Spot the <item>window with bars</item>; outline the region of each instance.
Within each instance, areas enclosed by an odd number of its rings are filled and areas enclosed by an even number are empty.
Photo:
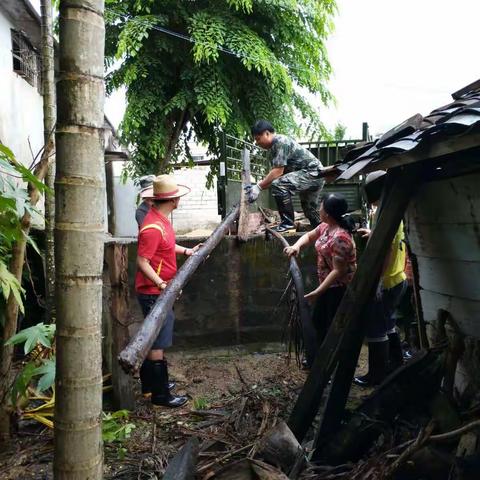
[[[40,57],[28,40],[21,32],[15,30],[11,30],[12,48],[13,70],[27,81],[31,85],[37,88],[41,94],[41,62]]]

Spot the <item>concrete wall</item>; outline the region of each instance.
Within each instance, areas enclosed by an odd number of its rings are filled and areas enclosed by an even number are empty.
[[[0,88],[2,103],[0,111],[0,140],[12,150],[18,160],[26,165],[32,164],[32,156],[29,146],[29,139],[33,151],[36,155],[43,145],[43,99],[37,89],[13,71],[12,54],[11,29],[15,28],[14,21],[8,18],[0,6]]]
[[[260,237],[245,244],[238,244],[236,238],[231,237],[223,240],[204,264],[200,266],[183,291],[175,306],[176,321],[174,346],[178,348],[223,346],[241,344],[281,342],[287,313],[285,304],[278,305],[287,283],[288,263],[277,240],[266,241]],[[132,243],[129,247],[129,274],[131,293],[130,303],[131,329],[132,335],[143,319],[134,291],[136,245]],[[315,255],[313,247],[305,250],[300,258],[300,263],[305,279],[305,286],[308,291],[312,290],[316,281]],[[178,243],[187,246],[194,246],[200,239],[177,238]],[[108,291],[104,291],[104,322],[108,322]],[[103,288],[108,290],[108,281]],[[292,242],[297,239],[291,236]],[[109,278],[105,272],[104,278]],[[179,257],[180,263],[184,259]]]
[[[177,234],[202,229],[213,229],[220,221],[220,217],[217,212],[216,178],[213,189],[208,190],[205,185],[210,166],[197,166],[193,168],[184,168],[177,170],[173,174],[178,183],[184,184],[193,189],[191,193],[182,198],[178,209],[172,213],[172,222]],[[112,234],[116,237],[137,237],[138,229],[135,219],[135,213],[138,189],[131,178],[125,184],[120,180],[123,167],[122,162],[115,162],[113,170],[114,180],[114,197],[113,201],[115,213],[115,230]]]
[[[430,325],[429,332],[433,339],[435,335],[438,309],[448,310],[466,338],[466,350],[457,370],[457,386],[461,392],[468,388],[480,392],[480,380],[478,373],[480,366],[480,189],[480,172],[470,175],[434,182],[424,186],[408,208],[406,226],[412,249],[418,260],[422,304],[425,320]]]

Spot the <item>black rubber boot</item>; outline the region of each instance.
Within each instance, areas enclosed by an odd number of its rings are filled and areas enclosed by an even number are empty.
[[[277,226],[272,229],[280,233],[292,232],[296,231],[294,223],[294,209],[292,199],[289,197],[274,197],[276,201],[278,210],[281,220],[280,224]]]
[[[153,378],[151,401],[154,406],[163,406],[175,408],[184,405],[189,399],[185,396],[178,396],[172,395],[168,387],[169,382],[167,362],[164,360],[157,360],[152,362],[152,380]]]
[[[153,372],[153,364],[154,362],[146,358],[140,369],[141,390],[142,394],[145,398],[149,398],[152,392],[153,376],[152,378]],[[173,390],[176,385],[176,381],[169,381],[168,386],[169,390]]]
[[[404,364],[404,360],[403,351],[402,347],[399,333],[396,332],[388,334],[389,352],[389,371],[391,372],[402,366]]]
[[[354,384],[364,387],[370,387],[378,385],[383,381],[386,376],[389,353],[389,341],[383,341],[381,342],[369,342],[368,347],[368,363],[369,369],[366,375],[354,378]]]

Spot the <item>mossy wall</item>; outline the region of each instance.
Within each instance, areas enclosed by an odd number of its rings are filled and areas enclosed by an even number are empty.
[[[224,239],[205,262],[201,265],[185,288],[175,307],[176,318],[175,337],[175,346],[181,348],[189,346],[195,347],[243,344],[261,342],[277,342],[281,340],[287,313],[285,302],[279,305],[282,294],[288,282],[288,262],[278,241],[274,239],[267,241],[261,236],[241,245],[233,236]],[[316,285],[316,257],[312,246],[304,250],[299,260],[304,277],[307,292]],[[129,273],[131,289],[131,312],[134,330],[143,317],[135,297],[134,285],[136,245],[132,244],[129,248]],[[187,246],[192,246],[198,243],[198,239],[178,238],[177,243]],[[292,243],[299,237],[289,237]],[[179,268],[184,258],[179,257]]]

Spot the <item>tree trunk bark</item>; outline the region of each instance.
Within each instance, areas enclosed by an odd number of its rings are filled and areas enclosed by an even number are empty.
[[[54,227],[55,205],[54,191],[55,169],[55,144],[54,131],[56,119],[55,104],[54,51],[52,16],[52,0],[41,0],[42,44],[42,84],[43,96],[44,136],[45,154],[48,160],[48,169],[46,177],[46,184],[51,193],[47,194],[45,198],[45,290],[46,322],[53,322],[55,317],[54,310],[55,269],[54,248]]]
[[[180,113],[178,118],[176,122],[170,137],[168,143],[164,158],[161,161],[159,165],[159,174],[164,173],[165,169],[171,161],[174,151],[180,137],[182,130],[186,124],[189,118],[187,109],[183,109]]]
[[[60,46],[59,55],[60,73],[57,86],[57,146],[55,239],[57,342],[54,467],[54,479],[74,480],[103,478],[103,461],[101,428],[102,398],[101,316],[102,306],[102,275],[104,244],[104,148],[103,144],[104,102],[104,0],[60,0]]]
[[[8,407],[8,393],[12,384],[13,378],[12,366],[14,345],[4,345],[4,342],[13,336],[16,332],[17,328],[18,308],[18,304],[11,293],[6,306],[5,318],[5,322],[3,330],[3,338],[1,351],[0,372],[0,399],[2,404],[0,408],[0,444],[7,440],[10,436],[11,430],[11,413]],[[25,237],[14,244],[12,251],[12,258],[10,264],[10,272],[20,281],[22,275],[25,252],[26,242]]]

